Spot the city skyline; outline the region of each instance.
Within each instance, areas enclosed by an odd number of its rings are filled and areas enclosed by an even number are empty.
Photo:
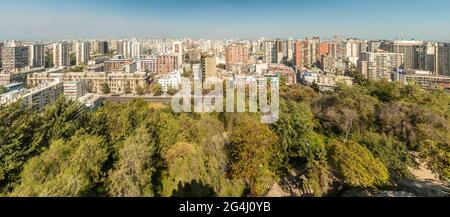
[[[9,9],[0,14],[0,18],[9,22],[0,22],[0,40],[48,40],[90,38],[167,38],[185,37],[218,39],[223,38],[257,38],[261,37],[278,38],[299,38],[315,36],[328,37],[335,35],[343,37],[355,37],[367,39],[391,39],[396,38],[444,41],[450,41],[450,29],[444,29],[445,21],[450,19],[450,15],[444,11],[450,6],[450,2],[442,0],[433,1],[433,4],[424,4],[420,0],[408,1],[403,0],[391,1],[383,0],[374,2],[345,0],[339,1],[324,0],[318,1],[285,1],[281,2],[269,0],[257,1],[250,0],[240,1],[207,1],[203,0],[191,1],[170,0],[162,2],[137,0],[131,1],[116,0],[108,1],[99,0],[93,1],[83,0],[69,3],[55,0],[44,0],[38,1],[21,0],[5,3]],[[30,22],[39,18],[42,22]]]

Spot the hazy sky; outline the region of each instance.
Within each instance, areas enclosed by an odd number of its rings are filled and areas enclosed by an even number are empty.
[[[283,38],[291,37],[298,38],[314,36],[330,37],[335,34],[342,37],[351,36],[372,39],[412,38],[429,40],[450,41],[450,0],[279,0],[75,0],[0,0],[1,9],[0,16],[0,39],[60,39],[95,38],[152,37],[234,38],[278,37]]]

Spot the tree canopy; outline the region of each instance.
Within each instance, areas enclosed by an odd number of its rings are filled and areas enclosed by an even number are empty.
[[[415,158],[419,158],[444,181],[450,179],[450,96],[444,90],[426,91],[414,85],[404,85],[396,83],[363,81],[352,87],[340,86],[333,92],[320,93],[301,85],[281,86],[280,115],[278,122],[271,124],[261,124],[259,113],[173,113],[170,106],[136,100],[123,104],[108,103],[93,111],[81,109],[78,103],[62,97],[42,111],[31,111],[22,109],[19,103],[0,107],[0,196],[130,196],[265,196],[272,186],[284,178],[297,174],[295,184],[309,190],[312,196],[340,195],[343,190],[354,189],[378,190],[391,189],[404,179],[415,179],[408,168],[416,166]],[[142,90],[150,89],[154,95],[162,94],[161,86],[154,83]]]

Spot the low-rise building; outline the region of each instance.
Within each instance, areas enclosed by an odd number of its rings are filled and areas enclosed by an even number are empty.
[[[17,83],[12,83],[4,85],[5,89],[6,87],[6,92],[8,92],[21,89],[24,88],[24,83],[20,82],[15,82]]]
[[[82,97],[88,93],[88,89],[87,84],[85,80],[81,80],[83,81],[72,81],[64,82],[63,86],[64,88],[64,94],[67,98],[72,100],[76,100]]]
[[[100,106],[101,106],[102,102],[101,103],[101,98],[99,95],[91,94],[93,93],[89,93],[85,95],[79,98],[78,97],[78,102],[80,102],[85,108],[90,109],[94,109]]]
[[[176,70],[172,72],[166,75],[165,75],[158,79],[158,82],[161,86],[164,92],[167,92],[170,87],[177,89],[181,83],[182,81],[181,71]]]
[[[104,62],[104,70],[107,72],[123,71],[125,65],[133,62],[133,60],[131,59],[124,59],[122,56],[118,55],[116,57],[115,55],[112,59],[105,61]]]
[[[433,73],[428,71],[408,70],[404,71],[401,71],[397,73],[394,77],[404,84],[417,84],[421,86],[425,89],[430,90],[443,89],[447,91],[450,91],[450,76],[437,75],[433,75]]]
[[[58,80],[53,81],[53,82],[40,85],[31,89],[24,89],[12,91],[5,94],[1,95],[0,100],[0,104],[8,104],[16,102],[20,100],[23,108],[27,108],[33,110],[41,110],[47,105],[55,101],[63,92],[63,83]]]
[[[143,72],[126,73],[122,72],[115,72],[111,73],[103,72],[70,72],[66,73],[37,73],[33,74],[28,77],[28,86],[34,86],[40,84],[59,78],[65,82],[82,81],[86,81],[90,93],[103,93],[106,85],[111,93],[124,93],[128,92],[135,93],[138,87],[144,87],[148,83],[147,78],[147,73]]]
[[[28,75],[34,73],[46,71],[44,67],[38,67],[40,68],[36,68],[28,70],[17,72],[11,72],[3,71],[5,72],[0,72],[0,85],[6,85],[12,83],[17,83],[19,82],[26,83]]]
[[[352,86],[353,84],[353,78],[347,76],[343,76],[331,74],[326,74],[309,72],[305,72],[302,77],[303,81],[308,84],[310,85],[314,84],[318,85],[320,90],[323,91],[332,91],[336,88],[338,84],[342,84],[348,86]]]

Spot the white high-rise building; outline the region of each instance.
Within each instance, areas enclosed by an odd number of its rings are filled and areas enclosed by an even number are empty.
[[[293,61],[294,51],[294,43],[293,38],[289,38],[287,41],[286,45],[287,57],[287,62],[291,62]]]
[[[177,41],[172,44],[172,51],[173,53],[177,58],[178,69],[179,67],[180,69],[183,63],[183,49],[182,42],[178,41]]]
[[[277,51],[275,41],[271,40],[267,40],[265,41],[264,42],[264,62],[267,63],[276,63],[277,61]]]
[[[45,58],[44,45],[42,44],[31,44],[33,45],[29,45],[29,66],[32,67],[44,67],[45,65]]]
[[[70,61],[69,44],[65,42],[61,43],[55,43],[53,46],[53,63],[55,68],[66,67],[70,67]]]
[[[360,56],[361,46],[362,41],[355,39],[348,39],[345,43],[346,52],[345,54],[345,58],[347,58],[351,64],[357,65],[358,60]]]
[[[140,59],[141,56],[142,44],[135,40],[132,41],[123,41],[122,44],[123,49],[122,47],[123,52],[122,53],[124,57],[124,58],[131,59]]]
[[[131,52],[130,50],[131,56],[131,58],[134,59],[140,59],[141,57],[142,46],[141,43],[140,43],[136,41],[132,41],[130,46],[131,48]]]
[[[80,42],[76,43],[76,65],[87,64],[89,60],[90,50],[90,43],[88,42]]]

